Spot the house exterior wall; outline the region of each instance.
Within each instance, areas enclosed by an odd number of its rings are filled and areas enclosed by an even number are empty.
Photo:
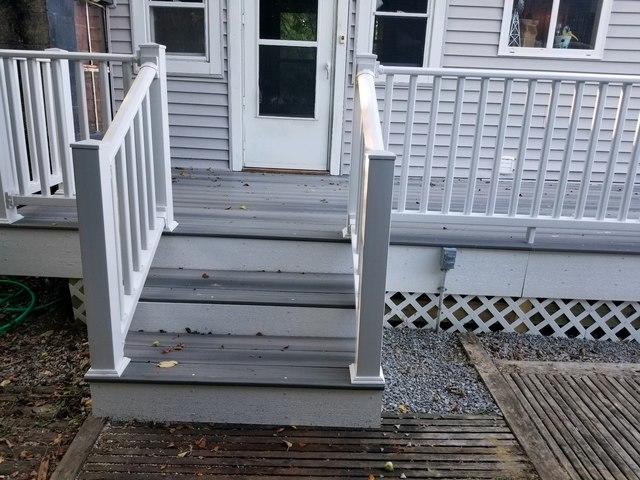
[[[168,87],[172,160],[174,166],[180,166],[229,169],[229,122],[227,70],[227,57],[226,0],[222,0],[221,13],[223,24],[223,53],[224,69],[223,78],[184,76],[168,76]],[[115,8],[110,10],[110,34],[111,52],[116,53],[133,53],[133,43],[129,3],[134,0],[119,0]],[[117,94],[121,99],[121,83],[117,82]]]
[[[532,70],[550,70],[612,74],[636,74],[640,72],[640,3],[635,0],[614,0],[603,60],[547,59],[497,56],[503,12],[504,0],[487,0],[481,4],[473,0],[448,0],[441,65],[445,67]],[[169,80],[169,90],[172,157],[175,165],[229,168],[229,102],[228,98],[226,0],[222,0],[224,74],[222,79],[200,77],[172,76]],[[350,0],[349,10],[348,47],[341,162],[341,173],[349,172],[352,133],[354,50],[356,31],[356,0]],[[443,176],[448,162],[454,99],[456,95],[454,82],[444,81],[439,106],[433,176]],[[469,80],[464,101],[455,176],[467,175],[475,130],[480,83]],[[502,99],[502,84],[493,81],[490,86],[479,173],[480,177],[488,177],[494,161],[496,139]],[[422,83],[419,87],[412,143],[410,175],[422,176],[430,107],[431,85]],[[540,83],[536,97],[534,114],[525,164],[525,179],[535,176],[542,146],[549,99],[549,85]],[[596,86],[587,86],[581,114],[570,177],[578,180],[587,152],[591,125],[596,99]],[[565,84],[561,94],[549,166],[549,177],[554,178],[561,166],[573,95],[571,86]],[[611,87],[608,94],[594,171],[594,179],[601,177],[607,165],[620,91],[619,87]],[[122,0],[111,12],[111,51],[119,53],[132,52],[131,24],[128,0]],[[503,155],[516,157],[521,134],[525,99],[524,85],[515,85]],[[407,86],[399,83],[395,92],[389,148],[399,154],[398,164],[401,158],[406,112]],[[640,113],[640,88],[635,88],[629,109],[616,170],[619,179],[626,171],[626,163],[630,160],[635,123]],[[384,101],[384,90],[379,88],[381,106]]]

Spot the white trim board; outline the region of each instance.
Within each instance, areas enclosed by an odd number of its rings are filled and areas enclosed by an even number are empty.
[[[243,50],[243,32],[244,26],[243,7],[244,1],[238,0],[228,1],[227,10],[228,73],[229,85],[229,130],[230,142],[229,146],[230,166],[233,171],[241,171],[243,167],[245,129],[243,123],[243,112],[244,98],[243,83],[244,73]],[[343,116],[344,90],[347,80],[347,70],[346,72],[349,21],[349,0],[335,0],[336,4],[336,24],[334,34],[334,55],[333,110],[331,116],[330,126],[329,173],[333,175],[340,175],[343,126]]]

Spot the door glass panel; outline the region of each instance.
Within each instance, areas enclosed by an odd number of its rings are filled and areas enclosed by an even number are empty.
[[[317,37],[318,0],[260,0],[260,38],[265,39],[307,41],[315,41]]]
[[[202,56],[206,55],[205,9],[201,8],[152,7],[153,23],[153,41],[167,46],[167,52],[172,54]]]
[[[316,47],[301,47],[262,45],[259,48],[259,115],[307,118],[313,118],[315,114],[316,76]]]
[[[416,13],[427,13],[428,4],[428,0],[378,0],[376,10],[379,12],[393,12]]]
[[[393,66],[423,66],[427,22],[427,18],[417,18],[390,16],[376,16],[373,47],[373,53],[378,56],[378,60],[384,65]]]

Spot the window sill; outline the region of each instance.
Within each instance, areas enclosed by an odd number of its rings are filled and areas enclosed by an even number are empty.
[[[223,78],[223,73],[220,68],[215,68],[212,62],[196,61],[189,59],[177,59],[167,56],[167,74],[170,76],[191,76],[198,77]]]
[[[499,49],[498,56],[503,57],[528,58],[548,59],[581,60],[586,60],[590,61],[603,59],[603,52],[591,50],[552,49],[542,48],[516,47],[505,47]]]

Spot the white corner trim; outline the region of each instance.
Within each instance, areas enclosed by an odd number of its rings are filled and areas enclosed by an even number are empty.
[[[207,28],[209,59],[188,59],[167,55],[167,70],[170,75],[197,76],[204,75],[218,77],[222,77],[224,72],[222,24],[223,20],[221,6],[221,0],[205,0],[207,9]],[[133,0],[129,2],[133,53],[137,51],[140,45],[151,42],[149,19],[149,0]],[[236,3],[231,0],[230,4]]]
[[[230,0],[227,6],[227,27],[228,57],[229,135],[229,150],[230,168],[234,171],[241,171],[243,167],[244,155],[244,126],[243,103],[243,54],[242,43],[243,25],[242,21],[244,0]]]
[[[376,386],[380,385],[385,386],[385,380],[382,368],[380,368],[380,374],[377,376],[356,376],[356,367],[355,363],[351,363],[349,367],[350,375],[351,379],[351,383],[355,385],[369,385]]]
[[[609,29],[613,0],[602,0],[602,9],[597,29],[597,34],[595,46],[594,50],[563,49],[546,47],[542,48],[524,47],[511,47],[508,45],[510,29],[514,0],[505,0],[498,51],[498,56],[511,57],[534,58],[596,60],[602,60],[604,57],[604,51]],[[560,0],[553,0],[553,6],[552,15],[557,15],[552,18],[550,26],[555,31],[558,9]]]
[[[334,61],[333,107],[332,111],[331,140],[329,151],[329,171],[331,175],[340,175],[341,171],[341,161],[343,137],[344,103],[347,78],[347,57],[348,41],[349,19],[349,0],[337,0],[336,13],[336,20],[334,40],[335,44]]]

